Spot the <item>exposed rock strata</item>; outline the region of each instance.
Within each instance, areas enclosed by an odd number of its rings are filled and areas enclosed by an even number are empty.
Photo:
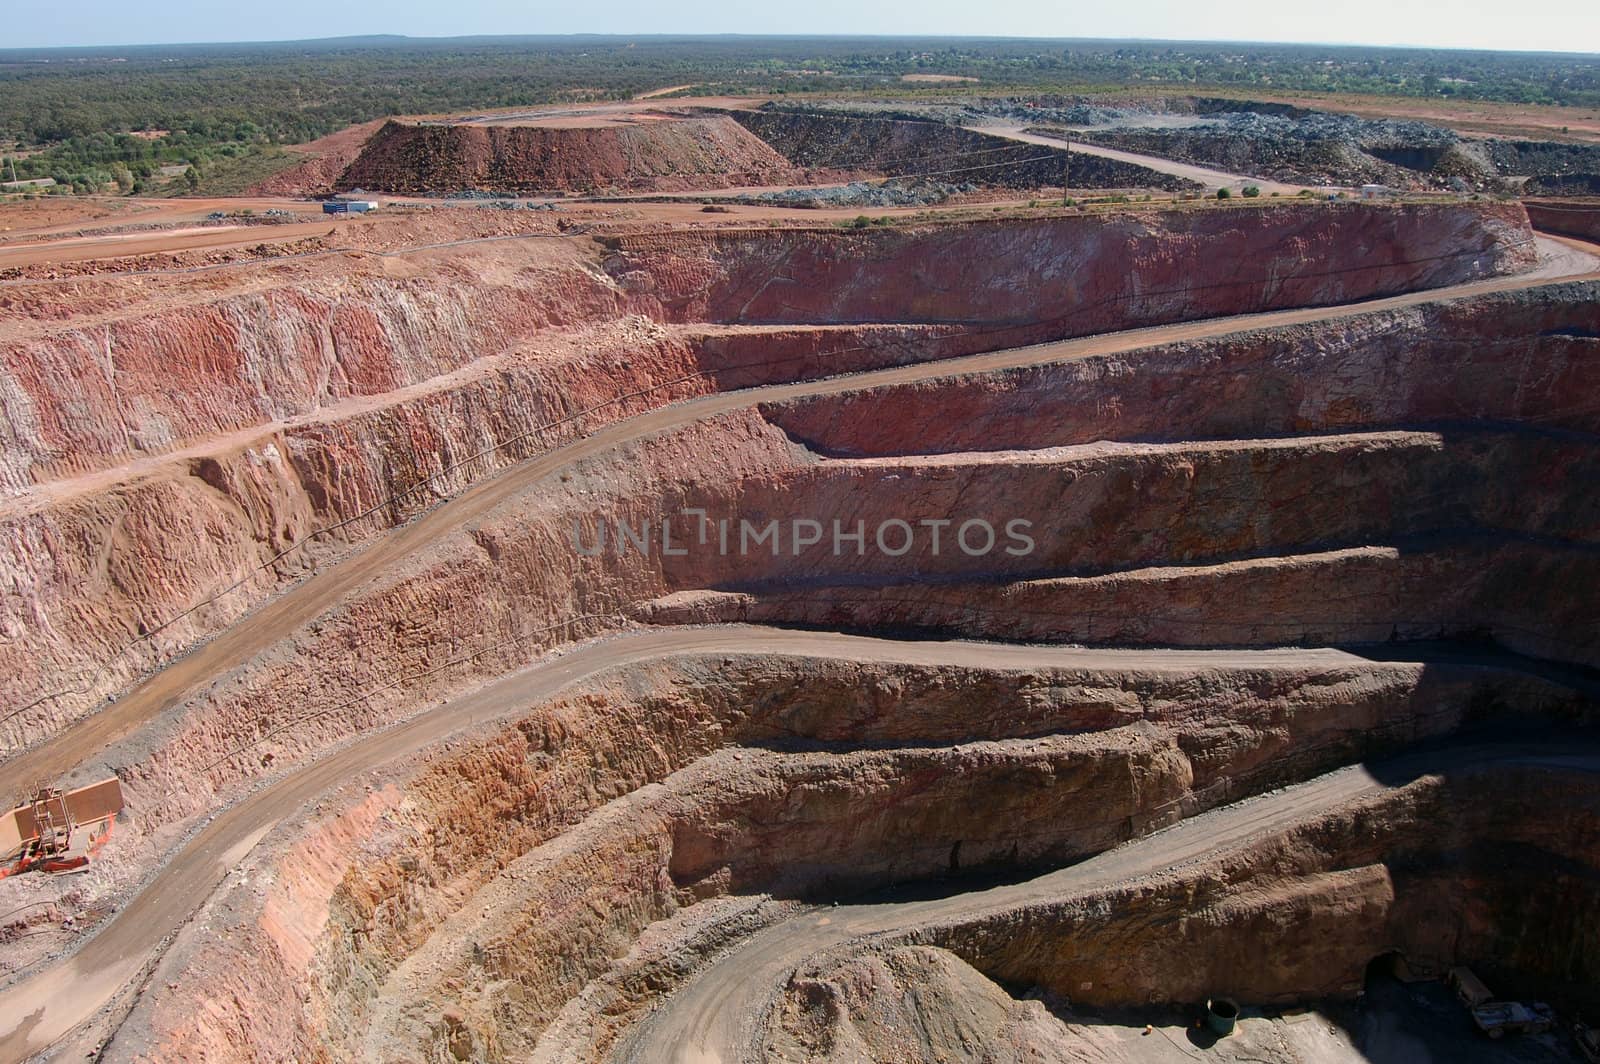
[[[1419,976],[1468,961],[1497,984],[1575,1006],[1574,989],[1594,987],[1588,955],[1600,934],[1600,899],[1592,884],[1597,826],[1585,795],[1592,782],[1582,773],[1505,769],[1426,779],[1383,799],[1340,810],[1268,841],[1136,884],[1060,897],[1035,906],[880,939],[870,949],[838,948],[802,967],[770,1016],[766,1039],[773,1060],[851,1060],[918,1061],[921,1044],[981,1047],[971,1059],[1015,1060],[1021,1043],[1085,1053],[1084,1036],[1049,1016],[1036,1000],[1071,1001],[1075,1007],[1141,1008],[1157,1002],[1191,1003],[1221,994],[1254,1004],[1286,1004],[1359,992],[1369,961],[1397,952]],[[889,992],[913,973],[933,981],[900,998]],[[1028,1000],[1015,1001],[991,980],[1028,991]]]
[[[837,660],[740,655],[718,659],[686,657],[603,679],[415,762],[394,782],[351,798],[301,835],[254,884],[240,884],[214,912],[229,934],[188,937],[168,963],[206,974],[205,993],[246,999],[252,1024],[281,1023],[299,1055],[406,1055],[464,1038],[484,1060],[526,1054],[543,1027],[646,928],[687,903],[728,890],[834,891],[950,872],[954,853],[962,870],[1049,864],[1099,849],[1189,812],[1508,711],[1581,719],[1591,711],[1583,698],[1530,674],[1442,664],[1359,662],[1238,668],[1018,671],[878,665]],[[176,1002],[142,1006],[130,1034],[227,1051],[266,1033],[231,1030],[232,1008],[176,1009]],[[243,957],[275,959],[259,976],[241,982]],[[966,952],[957,928],[928,939]],[[863,817],[859,796],[871,791],[877,813]]]
[[[384,267],[339,280],[337,289],[277,281],[217,298],[189,294],[176,308],[142,314],[85,312],[21,327],[4,348],[8,486],[16,494],[0,527],[14,577],[0,658],[31,666],[4,670],[13,704],[32,707],[9,723],[34,740],[147,669],[231,622],[325,556],[417,514],[476,479],[627,414],[698,392],[889,365],[1101,329],[1324,300],[1337,301],[1519,268],[1530,252],[1515,208],[1428,207],[1317,212],[1293,206],[1268,210],[969,224],[856,234],[802,230],[619,238],[600,263],[584,243],[532,238],[443,254],[426,278]],[[1281,281],[1268,288],[1192,286],[1213,246],[1233,249]],[[1305,252],[1359,251],[1359,263],[1314,280],[1293,280]],[[330,525],[336,533],[267,566],[285,548]],[[127,462],[141,463],[122,484],[110,472]],[[965,273],[969,262],[990,262],[981,280]]]

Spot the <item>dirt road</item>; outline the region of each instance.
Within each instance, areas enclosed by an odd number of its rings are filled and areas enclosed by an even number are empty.
[[[1209,193],[1224,187],[1237,194],[1246,186],[1256,186],[1264,194],[1296,195],[1310,186],[1294,185],[1222,171],[1151,155],[1141,154],[1026,132],[1018,125],[979,125],[967,127],[973,131],[998,136],[1026,143],[1057,148],[1068,147],[1071,151],[1129,163],[1200,183]]]
[[[40,243],[0,245],[0,269],[96,260],[201,249],[216,250],[295,240],[325,234],[337,223],[331,219],[322,221],[259,225],[228,225],[87,236]]]
[[[261,606],[212,639],[133,688],[119,700],[0,765],[0,793],[19,793],[39,779],[55,779],[92,760],[122,736],[177,704],[190,691],[280,641],[391,566],[574,463],[628,442],[759,403],[842,393],[888,385],[950,377],[989,370],[1036,365],[1125,352],[1156,345],[1216,337],[1245,330],[1343,318],[1448,298],[1529,287],[1558,277],[1600,278],[1600,261],[1574,243],[1541,239],[1547,256],[1544,266],[1531,273],[1343,305],[1268,312],[1145,328],[830,378],[723,392],[682,401],[615,422],[582,439],[525,462],[484,481]]]
[[[966,921],[1046,902],[1054,902],[1173,869],[1295,826],[1347,803],[1391,791],[1422,776],[1470,767],[1539,764],[1600,773],[1600,751],[1555,743],[1511,748],[1487,745],[1460,747],[1392,761],[1379,766],[1354,765],[1293,787],[1195,816],[1173,827],[1023,883],[918,902],[845,905],[810,911],[751,935],[679,989],[617,1046],[612,1058],[620,1064],[739,1064],[760,1059],[758,1049],[768,1004],[778,994],[789,973],[813,954],[851,940],[946,922]]]
[[[69,233],[94,236],[96,230],[122,226],[167,226],[200,221],[213,212],[230,213],[251,210],[259,214],[271,209],[284,210],[303,216],[320,216],[321,204],[301,199],[278,197],[173,198],[119,197],[73,197],[62,203],[38,201],[7,205],[0,209],[0,246],[18,243],[31,243],[42,237]],[[68,216],[64,221],[58,215]],[[157,235],[153,229],[148,235]]]
[[[637,94],[632,98],[637,101],[650,100],[666,96],[692,88],[694,83],[683,84],[665,87]]]
[[[766,101],[765,97],[706,96],[700,97],[676,97],[669,100],[657,97],[691,86],[673,86],[626,101],[606,101],[583,104],[550,105],[531,108],[512,108],[450,116],[428,116],[428,120],[479,125],[539,125],[562,124],[569,119],[589,120],[622,119],[663,109],[704,108],[720,110],[753,110]]]
[[[324,791],[369,769],[435,745],[450,734],[549,699],[569,685],[607,670],[690,653],[766,653],[931,665],[963,665],[996,668],[1171,668],[1321,665],[1331,667],[1363,659],[1337,650],[1278,649],[1257,651],[1096,650],[1012,646],[965,642],[909,642],[743,626],[648,629],[591,643],[494,682],[465,697],[359,741],[255,793],[218,815],[111,921],[70,958],[4,991],[0,1002],[0,1064],[27,1059],[94,1014],[153,957],[165,937],[177,930],[265,834]]]

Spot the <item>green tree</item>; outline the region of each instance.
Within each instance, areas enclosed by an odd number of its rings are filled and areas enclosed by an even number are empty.
[[[201,176],[196,166],[190,165],[184,173],[184,180],[189,191],[194,192],[200,187]]]

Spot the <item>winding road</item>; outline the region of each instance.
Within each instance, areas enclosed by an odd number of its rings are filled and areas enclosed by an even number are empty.
[[[599,672],[670,655],[711,651],[848,655],[853,658],[939,663],[972,659],[989,666],[1192,665],[1279,655],[1292,662],[1340,661],[1341,651],[1104,651],[956,643],[900,643],[849,636],[730,626],[655,630],[619,636],[572,650],[309,763],[224,809],[116,915],[68,958],[0,992],[0,1061],[25,1060],[91,1017],[139,972],[261,838],[320,794],[362,771],[432,745],[452,733],[534,703]],[[1284,310],[1154,327],[837,377],[704,395],[629,417],[481,482],[413,522],[388,534],[253,611],[210,641],[138,685],[120,700],[0,766],[0,793],[16,791],[38,779],[60,777],[181,702],[191,691],[280,641],[395,564],[579,460],[637,439],[760,403],[1083,358],[1273,326],[1332,320],[1457,297],[1525,288],[1564,277],[1600,278],[1599,262],[1578,245],[1540,238],[1548,258],[1535,272],[1339,306]],[[624,1059],[719,1060],[722,1056],[662,1056],[662,1045],[679,1054],[735,1047],[741,1039],[731,989],[757,994],[779,960],[815,947],[819,925],[786,923],[751,940],[773,950],[756,979],[748,969],[715,967],[639,1033]],[[1239,806],[1243,819],[1166,832],[1133,854],[1123,849],[1035,882],[1039,891],[1054,891],[1095,881],[1078,878],[1189,859],[1203,839],[1214,847],[1222,830],[1259,830],[1378,785],[1358,768],[1298,788],[1278,806]],[[930,909],[862,909],[822,937],[940,916],[937,906],[979,903],[947,901]]]
[[[782,654],[927,665],[962,665],[992,668],[1151,668],[1335,666],[1364,660],[1346,652],[1324,649],[1278,649],[1247,651],[1099,650],[1001,645],[975,642],[906,642],[845,635],[732,625],[642,630],[590,643],[494,682],[468,695],[363,739],[290,774],[220,813],[114,918],[70,958],[0,993],[0,1061],[18,1061],[42,1050],[97,1011],[151,958],[165,937],[176,932],[258,840],[320,794],[373,767],[431,747],[452,734],[552,698],[562,690],[605,671],[684,654],[729,653]]]
[[[1455,747],[1397,759],[1378,766],[1357,765],[1334,771],[1305,783],[1194,816],[1178,824],[1075,864],[1021,883],[923,901],[840,906],[806,912],[753,934],[696,975],[620,1042],[610,1058],[619,1064],[739,1064],[757,1059],[769,1003],[777,997],[790,972],[817,953],[848,941],[942,923],[971,921],[1043,903],[1053,903],[1139,878],[1163,873],[1310,821],[1341,805],[1391,792],[1421,777],[1465,768],[1535,764],[1587,772],[1600,772],[1600,752],[1563,742],[1512,747],[1479,745]]]

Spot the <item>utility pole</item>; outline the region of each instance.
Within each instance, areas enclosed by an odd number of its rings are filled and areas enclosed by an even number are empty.
[[[1070,146],[1063,150],[1062,157],[1062,178],[1063,188],[1062,201],[1064,207],[1070,198],[1069,194],[1070,160]]]

